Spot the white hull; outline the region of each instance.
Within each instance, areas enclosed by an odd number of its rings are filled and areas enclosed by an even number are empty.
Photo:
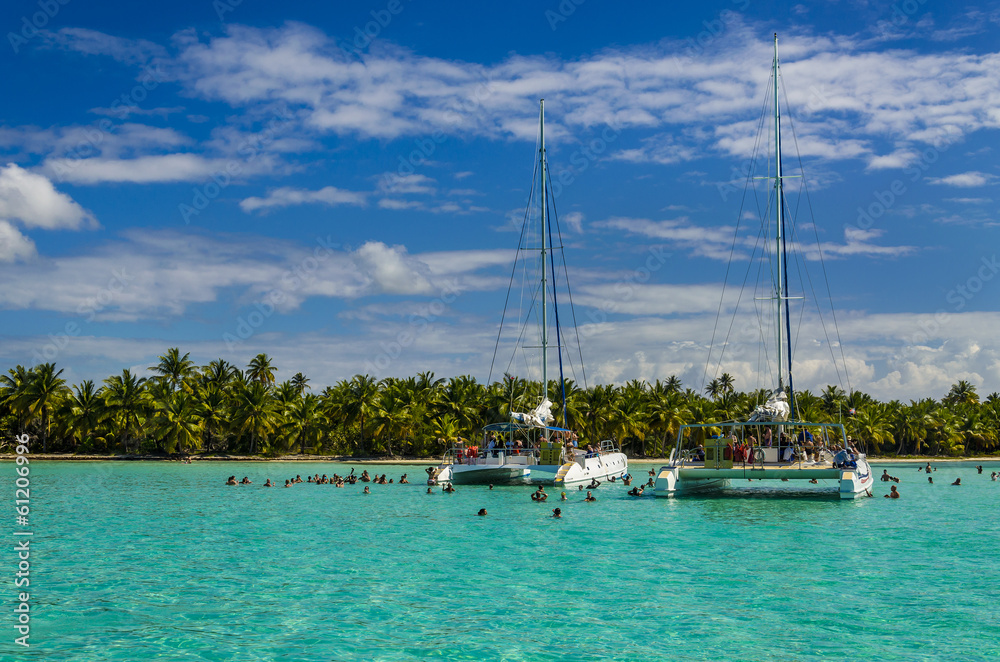
[[[524,483],[531,475],[531,469],[523,464],[487,465],[461,465],[447,464],[440,467],[436,479],[437,483],[447,483],[468,485],[507,484]]]
[[[661,497],[681,496],[708,493],[731,487],[736,479],[738,485],[745,484],[746,479],[791,481],[792,480],[833,479],[837,481],[839,498],[852,499],[871,495],[871,489],[874,483],[871,467],[864,458],[858,458],[856,468],[845,469],[819,468],[773,468],[751,469],[736,467],[728,469],[719,469],[675,466],[669,465],[662,467],[657,474],[654,486],[654,495]]]
[[[559,467],[552,474],[552,484],[557,487],[572,487],[589,484],[594,480],[601,482],[608,482],[612,477],[619,479],[628,472],[628,463],[627,456],[621,452],[612,452],[589,458],[585,458],[581,461],[575,461]],[[532,482],[536,482],[535,477],[535,470],[533,467]],[[542,480],[549,475],[548,470],[542,476]]]

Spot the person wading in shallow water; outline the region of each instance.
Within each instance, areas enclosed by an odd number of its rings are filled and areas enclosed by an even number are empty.
[[[890,488],[890,493],[883,496],[886,498],[896,499],[900,498],[900,494],[897,490],[896,486],[892,485]]]

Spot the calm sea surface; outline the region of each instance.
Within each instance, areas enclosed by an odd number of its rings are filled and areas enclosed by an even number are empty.
[[[580,491],[539,505],[528,498],[533,488],[460,486],[455,494],[425,494],[423,466],[366,467],[395,479],[407,471],[413,484],[338,488],[326,484],[264,489],[264,479],[349,471],[351,465],[283,463],[61,463],[31,463],[31,649],[14,646],[14,464],[0,463],[0,484],[9,504],[0,556],[7,588],[1,625],[0,658],[34,660],[604,660],[971,660],[1000,658],[1000,483],[989,479],[1000,463],[987,463],[982,476],[970,464],[939,464],[931,486],[915,465],[875,466],[901,478],[899,500],[882,499],[890,483],[876,482],[876,498],[844,502],[783,485],[778,491],[758,487],[737,498],[631,499],[622,484],[600,486],[597,503],[585,503]],[[249,476],[255,485],[228,487],[222,484],[228,475]],[[632,474],[644,480],[651,465],[632,464]],[[565,512],[562,520],[549,517],[557,505]]]

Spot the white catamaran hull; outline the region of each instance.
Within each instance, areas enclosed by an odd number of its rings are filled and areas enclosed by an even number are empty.
[[[542,482],[551,475],[551,484],[557,487],[575,487],[579,485],[588,485],[594,480],[601,482],[607,482],[613,477],[618,479],[628,473],[628,463],[627,456],[621,452],[614,452],[567,463],[561,466],[549,465],[543,465],[547,467],[551,466],[556,470],[550,473],[547,469],[544,473],[539,472],[539,480],[536,480],[536,468],[532,467],[532,482]]]
[[[459,485],[483,485],[492,484],[497,485],[523,483],[531,476],[531,468],[525,465],[460,465],[448,464],[440,467],[436,477],[437,483],[449,483]]]
[[[666,497],[708,493],[730,487],[732,480],[787,480],[836,479],[840,498],[847,499],[869,496],[874,482],[871,467],[864,458],[858,458],[856,468],[840,469],[831,468],[799,469],[793,467],[757,469],[735,467],[727,469],[669,466],[662,467],[657,475],[654,486],[654,496]]]

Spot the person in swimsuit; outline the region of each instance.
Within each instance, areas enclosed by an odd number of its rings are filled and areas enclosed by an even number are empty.
[[[895,485],[892,485],[890,489],[890,493],[883,496],[886,498],[897,499],[901,497]]]
[[[236,481],[235,476],[230,476],[227,480],[225,484],[228,485],[237,485]]]
[[[561,518],[561,509],[556,507],[553,511],[553,513],[552,517],[555,518]]]
[[[479,516],[487,516],[487,510],[484,508],[483,508],[479,510],[477,514]]]
[[[590,502],[596,501],[596,499],[589,490],[586,497],[583,501]]]

